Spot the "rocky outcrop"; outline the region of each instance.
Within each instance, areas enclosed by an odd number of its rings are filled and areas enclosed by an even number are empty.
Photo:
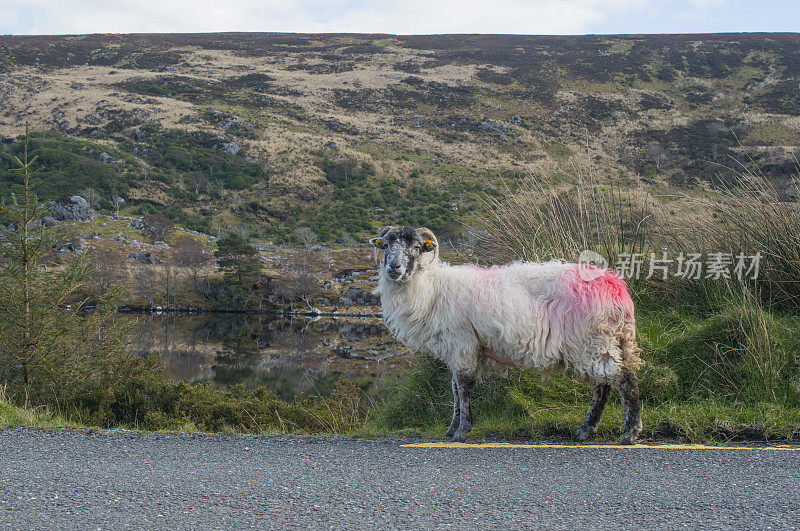
[[[350,306],[354,305],[365,306],[376,306],[380,304],[380,298],[368,291],[354,287],[347,290],[345,294],[339,298],[339,304],[343,306]]]
[[[241,145],[237,141],[233,140],[233,141],[220,144],[218,149],[224,152],[232,155],[236,155],[241,149]]]
[[[72,252],[76,254],[82,254],[88,250],[89,246],[88,242],[83,237],[76,237],[68,240],[62,240],[57,246],[56,253],[60,255],[68,252]]]
[[[242,118],[217,111],[213,111],[210,120],[225,131],[235,135],[250,135],[254,133],[255,129],[253,125],[243,120]]]
[[[95,219],[97,215],[95,211],[86,199],[76,195],[71,196],[65,196],[56,201],[48,203],[48,209],[50,213],[49,217],[56,221],[67,222],[83,222]]]
[[[324,128],[334,132],[341,133],[353,136],[359,133],[358,129],[353,125],[342,122],[335,118],[332,117],[322,120],[322,124]]]
[[[164,263],[159,258],[149,251],[139,251],[131,253],[130,257],[129,257],[132,261],[144,264],[155,264]]]

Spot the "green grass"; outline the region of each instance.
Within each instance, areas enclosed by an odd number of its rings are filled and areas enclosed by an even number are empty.
[[[58,403],[50,402],[46,396],[30,396],[30,404],[22,408],[21,403],[29,404],[22,385],[8,385],[0,390],[0,428],[27,426],[43,428],[70,426],[131,429],[153,431],[191,431],[233,433],[256,433],[347,434],[362,432],[374,414],[374,409],[366,405],[355,384],[346,380],[337,381],[331,397],[304,396],[293,400],[284,400],[264,387],[250,389],[236,384],[227,389],[218,389],[207,383],[193,385],[169,381],[159,374],[153,373],[119,381],[108,387],[89,382],[84,387],[74,386],[69,396]]]
[[[651,308],[652,302],[642,302],[638,322],[639,340],[647,366],[639,373],[644,427],[642,438],[694,442],[724,441],[744,439],[765,440],[786,440],[798,426],[800,407],[800,316],[765,312],[754,299],[744,302],[732,300],[707,315],[663,304]],[[554,374],[544,377],[533,373],[487,366],[473,401],[474,428],[471,434],[472,439],[491,438],[558,439],[571,438],[581,424],[590,403],[592,392],[588,384],[574,379],[570,374]],[[450,374],[444,365],[430,358],[421,357],[414,370],[400,381],[395,392],[379,412],[371,425],[373,432],[442,437],[448,427],[451,411]],[[622,414],[618,396],[614,393],[595,437],[598,441],[613,441],[621,434]]]
[[[75,424],[57,415],[52,414],[48,409],[43,407],[33,408],[27,408],[18,406],[9,402],[5,397],[4,393],[0,392],[0,429],[14,428],[18,427],[49,428],[75,426]]]
[[[587,384],[576,381],[568,375],[552,375],[546,378],[514,371],[510,377],[489,372],[478,387],[473,404],[474,427],[469,438],[475,440],[487,438],[548,440],[573,438],[585,415],[591,399],[591,390]],[[797,409],[773,402],[744,403],[716,398],[693,398],[685,401],[671,400],[655,403],[644,398],[642,406],[644,429],[640,437],[652,440],[674,440],[684,442],[724,442],[734,440],[787,440],[797,427],[798,417]],[[432,360],[422,360],[416,371],[402,382],[400,389],[365,431],[371,434],[398,434],[442,438],[449,424],[451,411],[450,376],[445,367]],[[593,440],[605,442],[614,441],[621,435],[622,412],[617,395],[613,395]]]

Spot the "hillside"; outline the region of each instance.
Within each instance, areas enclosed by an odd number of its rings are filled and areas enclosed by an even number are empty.
[[[122,197],[124,213],[162,212],[189,228],[211,233],[231,226],[277,242],[313,237],[294,229],[309,226],[320,241],[350,243],[387,223],[426,224],[447,238],[457,238],[475,210],[481,193],[500,193],[528,172],[565,182],[587,174],[666,197],[700,193],[732,175],[733,159],[756,163],[777,185],[788,201],[799,195],[791,180],[800,148],[800,34],[748,34],[552,37],[528,36],[427,36],[256,34],[103,35],[46,37],[0,36],[0,150],[17,152],[26,120],[35,132],[33,148],[43,166],[38,190],[47,200],[79,192],[101,210],[112,211],[114,197]],[[3,171],[0,196],[6,197],[16,187],[11,175]],[[686,206],[676,200],[669,210],[680,218]]]

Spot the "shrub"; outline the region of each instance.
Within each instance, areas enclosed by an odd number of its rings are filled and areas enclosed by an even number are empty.
[[[360,428],[372,417],[373,410],[361,401],[361,394],[351,381],[340,379],[331,398],[307,397],[286,401],[262,387],[251,389],[236,384],[225,390],[217,389],[207,382],[195,385],[171,382],[156,374],[128,378],[108,387],[94,386],[90,384],[78,387],[70,399],[61,403],[44,402],[50,407],[59,411],[63,417],[84,424],[109,428],[123,426],[146,430],[181,429],[187,425],[202,431],[261,433],[279,432],[324,433],[347,433]]]
[[[162,214],[147,214],[142,217],[143,231],[144,235],[148,236],[154,241],[164,241],[167,236],[174,230],[174,222]]]

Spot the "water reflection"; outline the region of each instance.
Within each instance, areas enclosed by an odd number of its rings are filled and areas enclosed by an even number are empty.
[[[304,394],[329,395],[340,375],[348,377],[369,394],[382,394],[393,375],[407,369],[410,357],[409,352],[393,340],[379,319],[311,319],[299,317],[287,318],[266,315],[246,316],[241,315],[123,314],[120,318],[133,320],[135,325],[130,349],[137,354],[158,353],[164,361],[168,375],[176,380],[193,381],[207,380],[224,387],[238,383],[248,386],[266,386],[285,399]]]

